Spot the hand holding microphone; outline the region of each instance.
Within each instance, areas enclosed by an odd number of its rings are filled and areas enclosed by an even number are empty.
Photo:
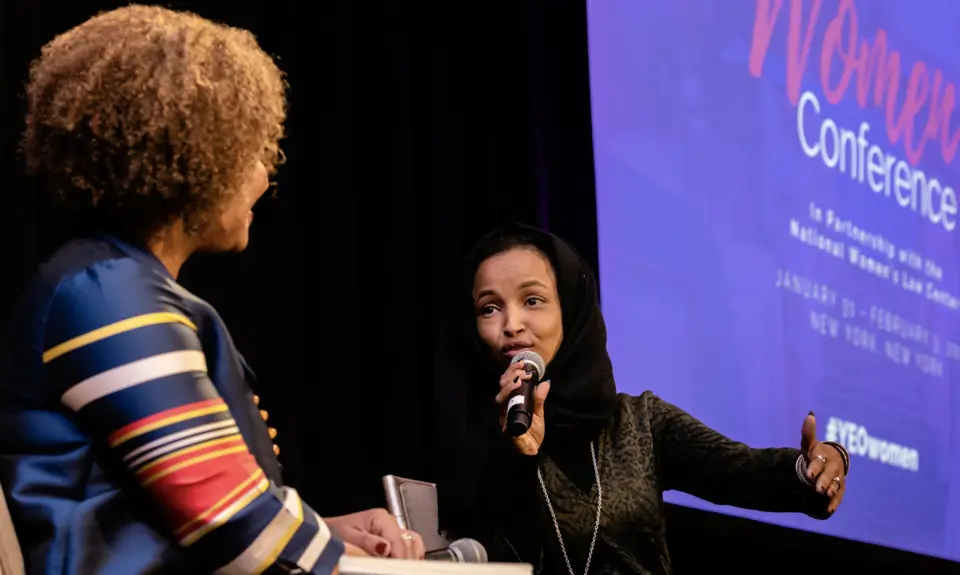
[[[501,406],[500,421],[502,429],[511,435],[518,450],[525,455],[533,455],[537,453],[544,438],[545,428],[543,408],[550,386],[550,381],[538,382],[545,372],[543,359],[537,354],[530,351],[522,351],[515,356],[500,380],[500,391],[496,397],[496,402]]]
[[[343,516],[324,518],[325,522],[332,532],[351,547],[347,548],[349,554],[356,554],[356,548],[369,555],[376,557],[389,557],[397,559],[422,559],[424,555],[424,545],[421,537],[415,532],[400,528],[395,517],[383,509],[373,509]]]

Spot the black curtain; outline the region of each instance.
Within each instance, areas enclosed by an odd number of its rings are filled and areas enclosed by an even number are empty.
[[[467,21],[458,18],[453,5],[428,7],[414,3],[386,3],[377,7],[343,3],[312,33],[333,45],[313,48],[307,38],[300,38],[292,84],[304,88],[294,96],[291,117],[290,172],[284,173],[274,227],[275,244],[262,243],[253,256],[274,262],[275,277],[258,280],[261,321],[245,335],[258,352],[265,402],[275,402],[286,471],[309,500],[321,502],[326,513],[339,513],[384,504],[380,477],[389,473],[410,477],[430,476],[429,446],[432,343],[455,266],[469,245],[487,229],[509,217],[537,224],[539,217],[531,155],[530,104],[524,99],[527,64],[515,54],[522,37],[522,12],[503,19],[512,2],[475,4]],[[252,308],[249,300],[222,305],[229,322]]]
[[[220,310],[239,347],[258,373],[257,390],[278,436],[285,476],[321,514],[333,515],[383,505],[382,474],[430,478],[430,397],[434,384],[430,366],[436,329],[457,263],[475,239],[495,225],[511,219],[546,226],[568,238],[596,268],[598,262],[584,3],[505,0],[466,4],[454,2],[361,3],[346,1],[296,5],[293,0],[211,0],[165,3],[256,32],[264,48],[277,56],[291,83],[286,165],[279,171],[277,196],[257,206],[250,248],[243,254],[198,257],[187,264],[180,281]],[[0,242],[6,273],[0,293],[0,316],[4,319],[32,269],[57,244],[60,224],[47,213],[33,184],[23,178],[15,148],[23,117],[22,86],[28,64],[43,43],[96,12],[123,4],[105,1],[3,1],[3,189],[6,200]],[[860,568],[879,573],[944,573],[950,566],[911,555],[697,511],[668,506],[668,533],[677,574],[728,568],[784,573]]]

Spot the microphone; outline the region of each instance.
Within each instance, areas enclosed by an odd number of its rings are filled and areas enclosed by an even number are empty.
[[[530,351],[521,351],[511,359],[511,364],[522,363],[525,371],[534,375],[531,379],[523,381],[521,386],[512,393],[508,402],[507,422],[506,429],[512,437],[518,437],[527,432],[532,420],[534,401],[534,390],[544,375],[545,369],[544,361],[537,353]]]
[[[448,548],[425,553],[425,560],[432,560],[471,563],[486,563],[488,559],[487,553],[484,547],[477,541],[473,539],[466,538],[453,541]]]

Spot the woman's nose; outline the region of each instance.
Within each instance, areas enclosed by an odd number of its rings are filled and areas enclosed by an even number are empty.
[[[524,330],[522,319],[519,314],[508,314],[505,320],[504,327],[504,333],[507,335],[516,335]]]

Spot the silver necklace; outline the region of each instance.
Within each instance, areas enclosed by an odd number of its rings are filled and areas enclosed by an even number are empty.
[[[602,489],[598,467],[593,442],[590,442],[591,457],[595,474],[595,478],[597,489],[597,508],[595,524],[584,571],[584,575],[588,575],[590,566],[598,532],[602,507]],[[537,474],[555,529],[562,552],[568,569],[569,575],[575,575],[565,546],[561,532],[540,468],[538,466]]]

